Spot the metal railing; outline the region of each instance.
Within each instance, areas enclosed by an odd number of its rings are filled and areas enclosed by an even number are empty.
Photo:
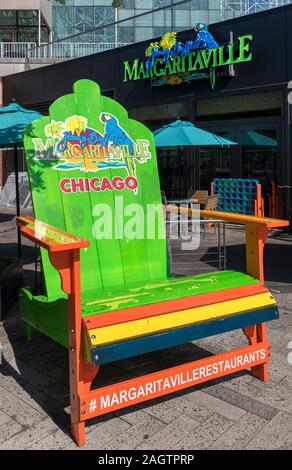
[[[30,42],[0,42],[0,57],[1,59],[12,58],[12,59],[19,58],[24,58],[28,56],[29,52],[32,48],[36,47],[36,43]]]
[[[125,43],[68,43],[64,42],[56,43],[42,44],[39,46],[35,43],[9,42],[11,43],[2,42],[0,45],[0,58],[11,59],[23,58],[40,59],[71,59],[85,56],[129,45]]]
[[[73,43],[62,42],[58,43],[41,44],[39,47],[30,48],[29,52],[29,57],[36,59],[60,59],[64,58],[71,59],[85,56],[109,50],[127,45],[123,43]]]
[[[168,244],[169,267],[172,274],[184,275],[189,274],[200,274],[206,272],[226,270],[227,261],[226,252],[226,225],[223,220],[207,219],[191,219],[171,221],[166,217],[166,229]],[[184,237],[190,238],[192,235],[199,236],[199,245],[193,250],[189,251],[182,248],[182,232]],[[173,229],[178,238],[173,237]]]

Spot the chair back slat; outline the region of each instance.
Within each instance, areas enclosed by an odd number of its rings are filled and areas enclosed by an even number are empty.
[[[118,103],[110,98],[101,96],[98,84],[89,80],[80,80],[74,84],[74,93],[61,97],[51,105],[48,116],[33,122],[25,133],[24,142],[34,210],[35,218],[90,240],[90,247],[81,251],[81,282],[82,294],[88,297],[103,289],[130,287],[142,282],[146,283],[167,277],[167,253],[162,205],[154,139],[151,131],[142,124],[129,118],[126,110]],[[63,296],[58,273],[51,265],[47,253],[42,250],[42,259],[48,298],[58,298]]]

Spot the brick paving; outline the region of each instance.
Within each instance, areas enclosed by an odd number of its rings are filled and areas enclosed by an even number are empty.
[[[269,367],[270,378],[268,383],[262,383],[245,372],[221,379],[92,420],[87,423],[85,449],[181,449],[292,449],[292,366],[288,362],[288,344],[292,339],[292,236],[288,234],[277,234],[268,241],[266,252],[266,279],[280,305],[280,320],[268,323],[268,336],[272,346],[272,361]],[[69,434],[69,396],[67,366],[67,354],[65,350],[38,332],[34,332],[32,342],[24,341],[24,326],[17,316],[16,307],[5,322],[0,325],[0,337],[3,359],[0,369],[0,449],[77,449]],[[243,335],[237,331],[169,349],[103,366],[95,386],[106,384],[205,356],[208,352],[215,353],[246,344]],[[0,254],[13,255],[16,250],[13,211],[0,207]],[[240,230],[227,230],[228,248],[227,253],[228,267],[242,269],[244,262],[244,233]],[[24,257],[26,279],[32,280],[31,269],[32,247],[25,240]],[[177,265],[177,272],[190,272],[191,259],[180,258]]]

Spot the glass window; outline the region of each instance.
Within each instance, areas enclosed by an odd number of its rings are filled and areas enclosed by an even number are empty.
[[[75,28],[75,8],[67,6],[65,7],[59,7],[53,8],[53,39],[61,38],[75,34],[77,31]]]
[[[231,178],[231,147],[211,146],[209,147],[200,147],[200,189],[210,191],[211,186],[211,182],[216,178]],[[232,140],[235,140],[230,132],[224,132],[216,131],[216,134],[225,138]]]
[[[175,26],[182,29],[186,29],[191,27],[190,13],[189,10],[184,9],[182,9],[178,11],[174,11],[174,18]]]
[[[157,8],[166,6],[171,5],[172,1],[173,0],[154,0],[154,8]]]
[[[187,190],[188,184],[187,179],[193,172],[186,163],[186,151],[181,151],[176,147],[158,149],[158,164],[161,188],[165,191],[167,198],[182,197],[187,196]],[[175,102],[175,103],[155,105],[151,106],[132,108],[128,110],[130,118],[138,120],[154,130],[179,118],[184,119],[188,118],[188,102]]]
[[[147,0],[147,2],[144,0],[136,0],[135,3],[135,7],[138,9],[142,9],[146,10],[150,9],[152,10],[154,6],[153,4],[153,0]]]
[[[128,112],[130,117],[144,123],[151,129],[156,129],[179,118],[182,119],[188,119],[188,102],[177,102],[173,103],[166,104],[141,107],[130,108]]]
[[[209,18],[209,14],[208,10],[202,11],[204,10],[194,10],[192,11],[191,12],[191,22],[192,26],[199,22],[204,22],[208,24],[210,23]],[[220,19],[217,20],[220,21]]]
[[[212,8],[210,4],[212,0],[191,0],[190,5],[191,10],[208,10],[208,8]],[[220,0],[213,0],[213,4],[214,2],[216,7],[218,10],[220,7]]]
[[[157,154],[158,168],[159,172],[161,189],[165,192],[167,199],[170,199],[178,197],[187,197],[186,172],[186,156],[184,152],[180,152],[177,147],[172,147],[170,148],[164,148],[158,149]]]
[[[197,103],[197,116],[199,120],[231,119],[235,118],[263,116],[274,116],[281,115],[282,109],[282,92],[275,91],[277,92],[261,93],[250,95],[233,96],[229,97],[200,100]]]
[[[260,184],[262,185],[262,193],[264,200],[265,210],[265,214],[269,214],[270,206],[270,200],[273,184],[277,184],[277,159],[278,137],[277,129],[265,129],[249,128],[251,129],[241,131],[242,159],[242,165],[243,177],[253,179],[258,179]]]
[[[153,37],[158,37],[162,36],[166,33],[169,32],[169,28],[164,26],[159,26],[161,27],[157,27],[153,28]]]
[[[93,14],[94,12],[93,7],[77,7],[75,11],[75,27],[78,32],[84,32],[87,30],[92,28],[94,23],[93,22]]]
[[[112,27],[108,27],[100,29],[94,32],[94,41],[97,43],[113,43],[115,40],[115,30],[113,25]]]
[[[135,7],[135,0],[122,0],[122,8],[127,9],[134,9]],[[145,4],[145,1],[142,2]]]
[[[38,26],[38,13],[35,9],[34,11],[18,11],[18,25],[23,26]]]
[[[135,40],[135,28],[132,26],[120,26],[118,30],[118,42],[121,43],[126,44],[133,43]]]
[[[95,10],[95,14],[94,25],[97,26],[101,25],[105,25],[114,21],[114,9],[110,7],[96,7]]]
[[[16,11],[6,10],[0,10],[0,23],[1,27],[17,26],[16,25]]]
[[[145,26],[147,26],[152,27],[153,23],[153,14],[148,14],[144,15],[135,19],[135,23],[136,27]],[[135,15],[139,15],[143,13],[145,13],[145,11],[141,10],[135,10]]]

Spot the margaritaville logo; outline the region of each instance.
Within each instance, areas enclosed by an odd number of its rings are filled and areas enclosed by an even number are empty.
[[[35,160],[57,160],[57,165],[51,166],[53,170],[68,172],[81,171],[85,173],[109,169],[123,169],[125,174],[115,174],[111,177],[68,177],[60,179],[60,188],[62,192],[69,193],[112,190],[120,191],[126,189],[133,190],[136,195],[138,191],[138,184],[136,172],[136,163],[144,164],[152,157],[149,150],[150,142],[145,139],[139,139],[133,140],[119,123],[118,118],[109,113],[104,112],[98,117],[105,127],[102,133],[88,126],[88,120],[85,116],[73,115],[62,121],[53,121],[45,127],[46,142],[41,138],[34,138]]]
[[[252,59],[252,53],[250,50],[250,44],[253,38],[251,34],[239,36],[235,42],[220,46],[209,31],[207,25],[202,23],[198,23],[195,28],[197,35],[195,39],[184,42],[177,41],[177,33],[173,32],[167,33],[161,38],[160,42],[151,43],[145,51],[146,60],[135,59],[131,62],[128,60],[124,61],[124,82],[133,81],[144,79],[152,79],[152,85],[157,86],[165,84],[169,84],[174,85],[200,78],[204,78],[210,76],[212,87],[215,85],[215,72],[217,68],[234,64],[251,61]]]

